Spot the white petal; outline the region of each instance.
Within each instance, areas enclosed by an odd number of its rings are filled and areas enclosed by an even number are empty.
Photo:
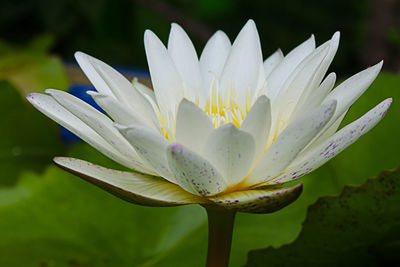
[[[314,108],[315,108],[320,105],[332,89],[334,86],[336,79],[336,74],[334,73],[330,73],[316,90],[305,100],[304,104],[298,104],[293,112],[293,116],[292,119],[295,119],[300,117]]]
[[[302,191],[302,183],[293,187],[279,188],[257,189],[247,190],[224,194],[220,196],[208,198],[214,202],[218,205],[226,209],[234,210],[242,212],[257,213],[270,213],[278,210],[284,207],[292,202],[298,198]]]
[[[271,124],[271,112],[269,99],[264,95],[259,97],[246,116],[245,119],[241,125],[241,130],[250,133],[253,137],[255,141],[256,146],[255,155],[255,161],[258,161],[260,157],[264,154],[266,147]]]
[[[176,182],[168,166],[166,150],[170,143],[165,137],[156,132],[150,128],[141,126],[129,126],[115,125],[115,126],[134,148],[144,162],[153,167],[153,168],[158,174],[166,179],[171,182],[176,183]]]
[[[137,77],[134,77],[133,81],[132,79],[132,84],[142,95],[147,96],[155,102],[156,102],[156,99],[154,91],[150,88],[148,87],[144,84],[140,82],[139,81]]]
[[[161,111],[164,115],[170,113],[174,116],[179,103],[183,97],[184,91],[182,85],[182,81],[176,67],[165,47],[155,34],[149,30],[146,30],[144,37],[145,49],[153,86],[157,101]]]
[[[343,82],[338,86],[325,98],[324,103],[326,103],[332,100],[337,100],[337,107],[334,115],[330,121],[316,138],[323,134],[340,116],[349,109],[352,104],[360,97],[376,78],[382,66],[383,62],[381,62],[354,75]]]
[[[136,89],[133,86],[125,77],[108,65],[101,61],[95,58],[81,52],[76,52],[75,56],[81,68],[95,87],[100,93],[114,97],[120,102],[134,109],[142,117],[150,122],[157,122],[153,108],[143,95]]]
[[[283,183],[287,181],[295,179],[305,175],[316,169],[348,147],[370,130],[383,118],[391,104],[392,99],[386,99],[379,104],[374,108],[357,120],[343,128],[331,137],[327,139],[316,147],[311,147],[302,153],[285,171],[282,175],[268,182],[268,184]]]
[[[253,20],[249,20],[239,33],[233,44],[221,76],[220,87],[223,97],[225,92],[228,88],[232,88],[236,94],[236,100],[241,108],[245,111],[246,105],[246,99],[248,92],[252,98],[258,85],[259,68],[262,63],[262,55],[260,42],[256,26]]]
[[[212,165],[215,166],[227,182],[228,186],[233,186],[239,183],[244,179],[250,168],[253,162],[255,151],[255,141],[251,134],[240,130],[232,124],[226,124],[214,130],[209,136],[204,147],[202,155],[209,160]]]
[[[120,171],[106,168],[81,160],[73,158],[58,157],[54,159],[56,164],[62,168],[79,176],[86,180],[127,201],[146,206],[172,206],[188,204],[206,203],[206,200],[182,190],[179,186],[169,183],[161,178],[137,173]]]
[[[269,76],[267,82],[267,95],[271,100],[273,102],[278,94],[283,85],[289,76],[296,68],[301,62],[305,58],[315,49],[315,40],[313,34],[309,39],[304,42],[291,51],[288,55],[286,55],[279,65],[275,68]]]
[[[246,180],[244,184],[249,185],[258,184],[274,177],[284,170],[296,157],[298,154],[323,127],[327,123],[334,113],[336,105],[336,101],[334,100],[312,111],[303,117],[295,121],[286,128],[276,139],[268,149],[263,157],[259,162],[256,167]]]
[[[222,176],[214,166],[207,160],[196,153],[179,144],[176,143],[169,146],[167,150],[167,155],[170,168],[173,173],[178,184],[187,191],[196,195],[211,196],[223,192],[226,188],[226,183]]]
[[[153,127],[152,123],[145,120],[139,115],[129,107],[119,102],[113,97],[106,95],[93,91],[86,92],[91,96],[100,107],[116,122],[120,124],[129,125],[133,124],[136,125],[144,125],[149,127]]]
[[[51,89],[47,89],[46,93],[50,94],[57,102],[85,123],[94,130],[100,135],[111,145],[115,148],[122,154],[128,158],[132,158],[136,160],[140,160],[135,151],[132,147],[125,139],[115,128],[112,121],[105,115],[94,108],[90,105],[76,97],[63,91]]]
[[[212,131],[214,127],[211,121],[207,115],[198,107],[193,103],[185,99],[183,99],[180,104],[178,110],[176,122],[176,140],[181,144],[198,153],[200,153],[208,136]]]
[[[32,104],[40,111],[50,118],[55,121],[81,138],[96,149],[115,161],[127,167],[132,168],[145,173],[153,173],[144,167],[142,163],[126,157],[119,152],[94,130],[62,106],[53,98],[44,94],[33,93],[27,96],[28,101]]]
[[[221,31],[217,31],[208,41],[204,48],[200,58],[200,66],[204,89],[208,95],[213,78],[219,79],[228,56],[231,48],[231,44],[229,39],[225,33]]]
[[[206,95],[203,90],[199,62],[196,51],[190,39],[187,35],[185,31],[176,23],[172,23],[168,43],[168,52],[174,63],[181,78],[183,82],[183,86],[186,93],[185,97],[189,98],[192,101],[196,101],[196,96],[204,96],[205,100]]]
[[[281,50],[279,48],[276,52],[271,55],[265,60],[263,64],[265,76],[268,78],[268,77],[272,72],[279,64],[282,60],[283,60],[284,56]]]
[[[279,120],[286,122],[290,122],[290,118],[293,113],[292,113],[304,91],[308,89],[312,80],[320,65],[323,60],[326,56],[329,50],[330,42],[325,43],[316,49],[299,64],[299,65],[288,78],[288,79],[284,84],[278,94],[274,103],[274,112],[273,116],[275,119],[279,118]],[[272,125],[275,125],[275,121],[273,121]]]

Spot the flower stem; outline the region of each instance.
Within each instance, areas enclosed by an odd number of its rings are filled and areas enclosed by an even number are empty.
[[[224,209],[220,209],[205,207],[207,212],[208,218],[208,229],[209,227],[208,242],[207,267],[227,267],[229,263],[229,259],[231,248],[231,244],[233,229],[234,221],[236,212]]]

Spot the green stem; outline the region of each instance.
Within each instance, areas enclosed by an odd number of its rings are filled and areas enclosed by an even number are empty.
[[[205,207],[207,212],[208,218],[208,225],[209,231],[208,238],[208,242],[207,267],[227,267],[229,263],[229,259],[231,248],[232,235],[233,231],[234,220],[236,212],[228,210]]]

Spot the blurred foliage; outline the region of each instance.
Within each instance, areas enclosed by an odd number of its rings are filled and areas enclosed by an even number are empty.
[[[91,266],[188,266],[203,266],[205,262],[207,238],[206,216],[204,211],[197,206],[170,208],[149,208],[128,204],[91,185],[84,182],[63,171],[51,167],[42,175],[30,172],[22,174],[19,182],[14,188],[0,189],[0,217],[7,220],[0,220],[0,266]],[[361,184],[369,177],[377,175],[383,169],[396,168],[399,164],[398,154],[400,130],[398,123],[400,108],[396,100],[400,98],[398,87],[400,83],[400,75],[382,73],[374,83],[350,110],[344,124],[348,123],[359,117],[386,97],[394,97],[394,103],[383,121],[374,129],[337,157],[316,171],[303,178],[304,192],[297,201],[278,212],[264,215],[238,214],[234,233],[231,260],[231,266],[242,266],[246,261],[248,251],[271,246],[277,247],[295,240],[301,230],[301,224],[305,219],[308,206],[314,203],[319,197],[339,193],[346,184]],[[79,144],[73,148],[69,155],[109,167],[120,168],[86,144]],[[12,170],[8,169],[3,175],[7,176]],[[38,144],[38,140],[30,140],[34,144]]]
[[[354,72],[354,69],[361,65],[361,55],[365,42],[366,23],[368,11],[367,0],[343,0],[339,1],[321,0],[300,1],[294,0],[271,1],[207,0],[196,1],[186,0],[153,0],[152,3],[163,2],[169,9],[157,11],[134,0],[88,0],[84,1],[64,0],[25,0],[23,4],[13,0],[3,0],[0,12],[0,35],[8,40],[18,43],[24,43],[39,34],[48,33],[55,37],[55,46],[53,50],[66,59],[71,59],[74,52],[79,49],[111,63],[142,67],[146,67],[143,39],[144,30],[148,28],[154,31],[166,43],[171,21],[179,21],[189,18],[197,22],[209,30],[209,35],[219,29],[224,30],[233,41],[247,19],[253,18],[257,24],[265,58],[279,47],[286,53],[314,33],[319,44],[329,39],[335,31],[342,31],[341,47],[333,66],[340,74]],[[200,38],[194,33],[195,29],[190,25],[183,25],[192,38],[199,54],[206,40]]]
[[[250,252],[247,266],[265,266],[266,262],[270,266],[400,266],[400,214],[399,210],[400,196],[400,168],[394,171],[384,171],[378,177],[370,179],[361,186],[346,186],[340,195],[320,198],[316,203],[309,208],[307,218],[303,224],[303,229],[295,242],[276,249],[272,248]]]
[[[66,90],[68,87],[68,78],[61,61],[56,57],[48,55],[48,51],[53,43],[53,39],[48,36],[42,36],[31,41],[28,45],[18,46],[12,45],[0,40],[0,80],[7,80],[20,90],[21,94],[24,95],[31,92],[41,92],[48,88],[56,88],[62,90]]]
[[[0,167],[1,171],[0,180],[0,186],[15,184],[18,176],[22,171],[27,170],[41,171],[47,166],[54,156],[64,154],[64,147],[58,135],[58,128],[54,122],[50,124],[50,120],[45,117],[26,101],[22,99],[20,93],[11,85],[5,81],[0,81],[0,113],[4,115],[0,119],[0,123],[2,127],[0,142]]]

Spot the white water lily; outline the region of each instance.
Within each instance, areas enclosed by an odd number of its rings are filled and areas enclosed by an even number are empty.
[[[58,165],[126,200],[143,205],[162,206],[190,204],[214,205],[245,212],[271,212],[284,206],[297,198],[301,191],[301,185],[283,189],[280,185],[309,173],[339,153],[376,125],[382,118],[391,104],[391,99],[386,99],[359,119],[338,131],[338,127],[349,108],[371,84],[381,69],[382,62],[356,74],[333,89],[336,77],[335,72],[325,75],[338,47],[340,33],[335,33],[331,39],[316,48],[314,35],[284,56],[280,49],[263,61],[258,33],[254,22],[249,20],[232,44],[226,34],[218,30],[208,41],[199,59],[192,43],[183,29],[176,24],[172,24],[167,49],[151,30],[145,31],[144,42],[154,91],[137,82],[131,83],[115,70],[101,61],[81,52],[76,52],[76,58],[80,66],[97,90],[88,92],[109,116],[103,114],[81,100],[63,91],[48,89],[45,94],[34,93],[26,97],[39,110],[115,161],[138,172],[128,172],[107,169],[78,159],[66,158],[54,158]]]

